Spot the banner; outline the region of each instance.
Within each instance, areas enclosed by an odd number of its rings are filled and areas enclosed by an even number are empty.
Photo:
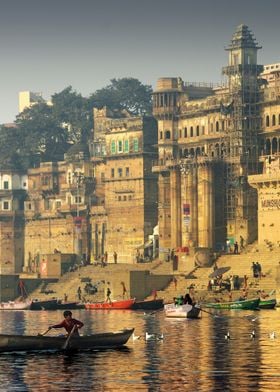
[[[188,204],[184,203],[183,206],[183,211],[184,215],[190,215],[190,204]]]

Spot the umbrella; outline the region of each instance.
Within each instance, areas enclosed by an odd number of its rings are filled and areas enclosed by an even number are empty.
[[[215,277],[223,275],[225,273],[230,270],[231,267],[222,267],[215,269],[209,276],[209,278],[215,278]]]

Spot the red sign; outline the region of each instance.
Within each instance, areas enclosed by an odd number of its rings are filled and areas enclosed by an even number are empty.
[[[77,228],[81,228],[82,226],[82,222],[83,218],[81,217],[75,217],[74,219],[74,223]]]

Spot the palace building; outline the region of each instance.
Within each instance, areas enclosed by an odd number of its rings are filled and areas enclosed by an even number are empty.
[[[249,244],[258,238],[257,213],[257,190],[248,183],[248,176],[262,173],[264,156],[279,153],[280,110],[280,70],[277,64],[264,67],[258,64],[257,53],[260,48],[247,26],[239,25],[227,48],[229,64],[221,69],[226,81],[220,86],[207,85],[182,82],[182,78],[160,78],[153,94],[153,113],[158,122],[158,148],[159,158],[153,167],[153,172],[159,174],[159,243],[163,254],[168,249],[180,247],[222,249],[228,238],[232,243],[238,241],[241,235]]]

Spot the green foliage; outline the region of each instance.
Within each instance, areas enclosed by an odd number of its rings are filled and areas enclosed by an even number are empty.
[[[132,78],[123,78],[121,79],[112,79],[110,85],[93,93],[88,99],[83,97],[69,86],[52,96],[52,106],[45,103],[39,103],[27,108],[15,118],[16,128],[6,128],[0,125],[0,167],[20,169],[26,169],[35,165],[42,161],[56,161],[64,159],[64,154],[72,144],[87,143],[90,139],[93,121],[92,114],[93,107],[99,108],[106,106],[111,109],[125,110],[135,115],[150,114],[152,109],[151,100],[152,87],[147,85],[143,85],[139,80]]]
[[[100,108],[106,106],[111,109],[126,110],[132,114],[135,115],[151,114],[152,110],[152,100],[151,102],[152,87],[148,85],[143,85],[138,79],[132,78],[122,78],[120,79],[112,79],[111,84],[106,87],[96,91],[95,93],[91,95],[90,100],[92,102],[92,106]]]

